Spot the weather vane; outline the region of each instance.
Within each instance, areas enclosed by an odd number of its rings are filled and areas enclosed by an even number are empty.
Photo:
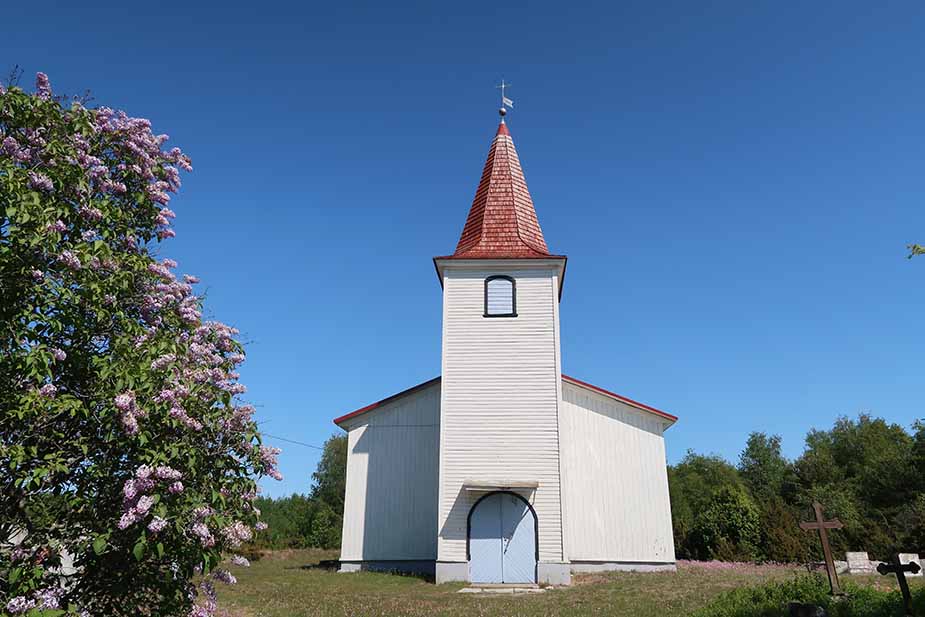
[[[511,83],[505,83],[502,78],[501,84],[495,87],[501,90],[501,106],[499,110],[499,113],[501,117],[501,121],[504,122],[504,116],[507,114],[506,107],[513,109],[514,104],[513,101],[505,96],[505,89],[511,87]]]

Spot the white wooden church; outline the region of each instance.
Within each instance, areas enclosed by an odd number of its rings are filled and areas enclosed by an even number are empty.
[[[333,420],[349,434],[341,572],[376,569],[420,572],[434,575],[436,582],[469,581],[476,583],[570,583],[572,571],[674,569],[675,562],[663,433],[677,417],[566,375],[561,372],[559,309],[567,257],[550,253],[545,242],[514,145],[502,115],[465,225],[454,254],[433,259],[443,292],[442,375]]]

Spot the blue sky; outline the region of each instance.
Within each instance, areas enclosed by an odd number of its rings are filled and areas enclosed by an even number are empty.
[[[681,416],[666,436],[670,463],[690,448],[736,459],[750,430],[780,433],[788,456],[799,455],[808,428],[828,428],[838,416],[868,411],[907,426],[923,415],[922,341],[925,261],[905,260],[905,244],[925,240],[925,46],[925,3],[753,2],[462,3],[374,4],[267,1],[257,3],[121,4],[119,10],[96,10],[69,2],[51,9],[18,2],[5,7],[0,60],[49,75],[57,92],[93,91],[96,101],[146,118],[192,156],[195,169],[174,201],[178,235],[162,251],[207,284],[209,313],[240,328],[249,344],[242,375],[266,432],[319,446],[335,429],[330,419],[439,374],[441,292],[430,257],[452,251],[461,231],[497,121],[497,81],[508,79],[516,108],[508,120],[549,247],[570,257],[561,310],[564,372]],[[307,490],[318,452],[278,442],[285,481],[264,483],[271,495]]]

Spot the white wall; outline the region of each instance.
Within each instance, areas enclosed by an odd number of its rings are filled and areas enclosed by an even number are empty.
[[[434,560],[436,555],[437,490],[440,382],[436,381],[431,385],[387,403],[346,423],[348,430],[348,455],[343,533],[341,559],[346,561],[369,560]]]
[[[581,561],[630,562],[675,562],[663,432],[668,423],[658,417],[568,382],[563,382],[563,402],[561,407],[563,495],[567,520],[566,535],[569,559]]]
[[[473,503],[480,495],[463,490],[464,480],[539,481],[535,494],[526,493],[538,516],[541,561],[562,561],[562,545],[557,416],[559,383],[558,314],[558,276],[553,266],[543,270],[520,269],[461,269],[447,267],[444,273],[444,303],[438,561],[466,562],[467,517]],[[516,318],[484,318],[484,279],[492,274],[506,274],[516,278]]]

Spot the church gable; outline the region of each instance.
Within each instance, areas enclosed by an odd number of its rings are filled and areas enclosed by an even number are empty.
[[[436,377],[354,411],[333,419],[335,424],[348,431],[359,426],[368,425],[374,426],[388,424],[410,426],[439,422],[440,377]],[[432,416],[436,408],[437,418]]]

